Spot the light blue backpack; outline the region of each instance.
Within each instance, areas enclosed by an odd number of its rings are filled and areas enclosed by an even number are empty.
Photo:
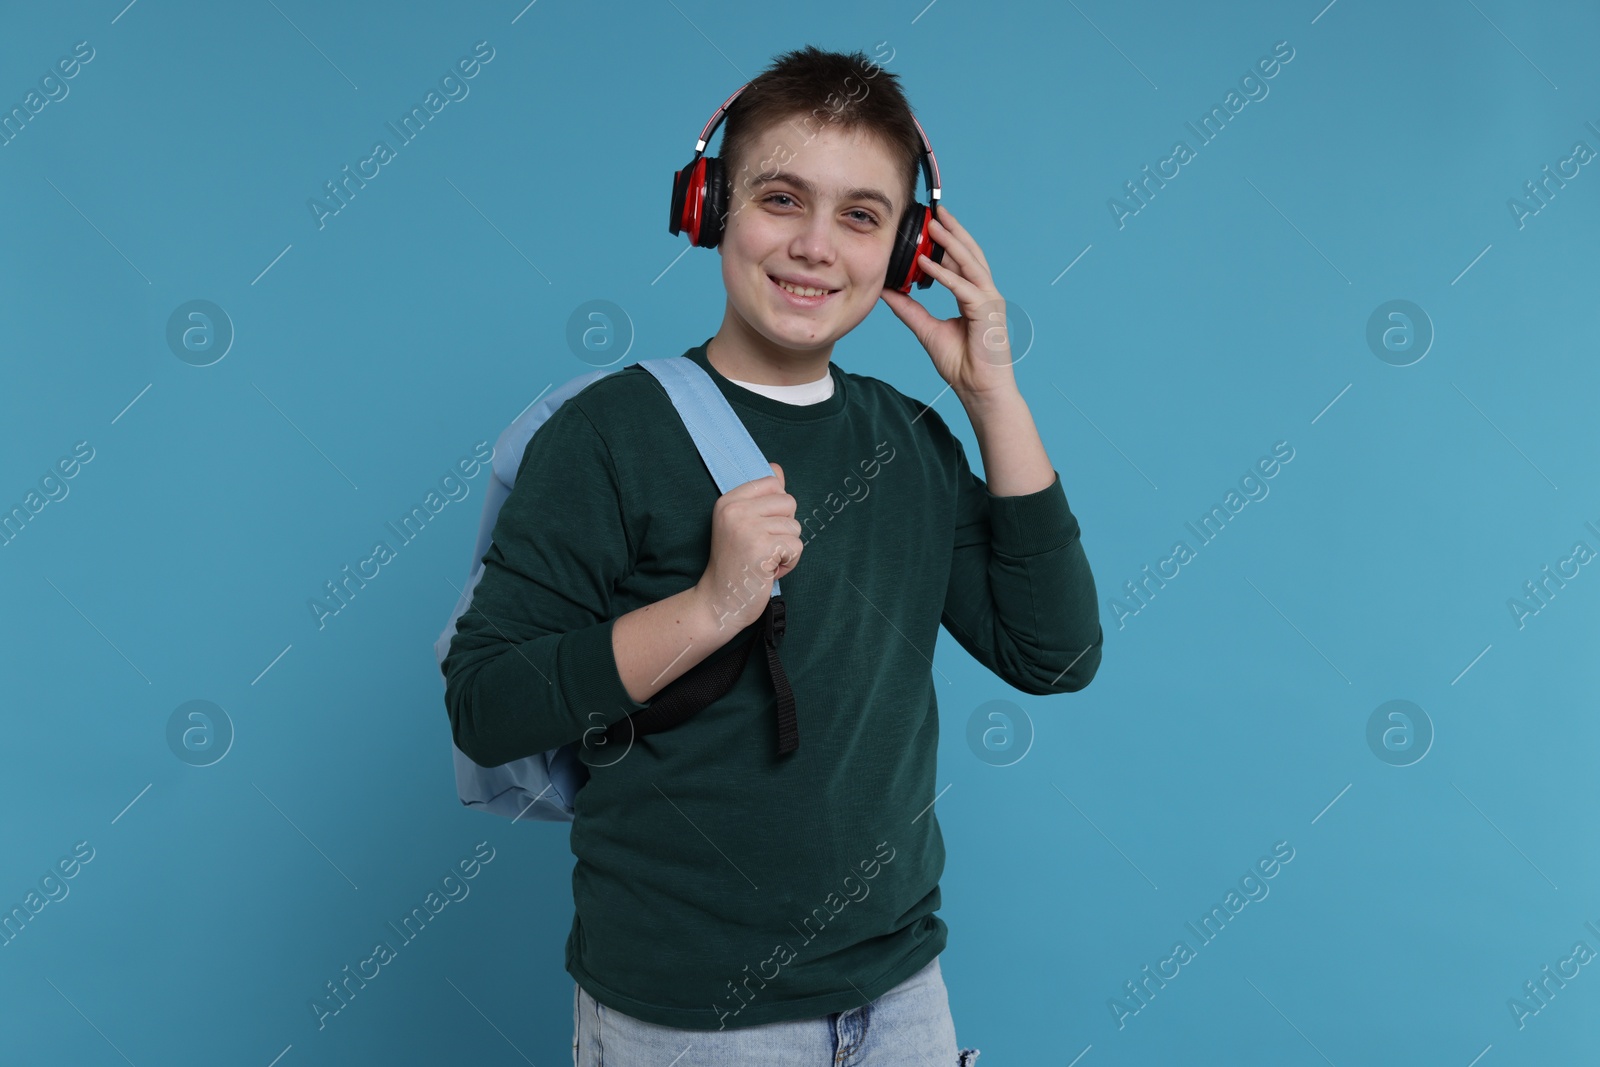
[[[646,709],[612,725],[606,737],[625,746],[630,736],[675,726],[727,691],[742,671],[750,649],[764,637],[770,673],[778,696],[779,752],[793,751],[797,746],[793,696],[775,649],[784,629],[785,610],[776,579],[763,616],[749,626],[750,640],[731,639],[728,645],[743,648],[734,655],[713,655],[656,694]],[[458,795],[463,805],[517,820],[572,821],[576,794],[589,778],[588,768],[579,760],[577,741],[492,768],[480,767],[452,743]],[[689,357],[679,356],[639,361],[665,388],[721,493],[773,473],[768,462],[712,378]],[[461,615],[469,608],[474,590],[485,572],[482,560],[489,549],[498,512],[510,493],[530,438],[564,401],[614,370],[597,370],[571,380],[526,408],[497,438],[468,582],[434,648],[441,672]]]

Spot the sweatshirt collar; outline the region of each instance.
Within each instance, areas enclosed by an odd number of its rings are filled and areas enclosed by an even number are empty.
[[[842,410],[846,402],[847,382],[846,375],[830,360],[827,368],[834,381],[833,395],[817,403],[806,405],[791,404],[748,389],[725,377],[708,361],[706,350],[712,337],[683,353],[706,371],[732,405],[739,408],[752,411],[785,421],[804,422],[828,417]]]

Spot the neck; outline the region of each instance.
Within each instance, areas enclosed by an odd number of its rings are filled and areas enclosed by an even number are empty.
[[[794,349],[775,344],[747,326],[730,308],[720,328],[707,345],[705,358],[726,378],[755,384],[782,386],[805,384],[826,378],[833,345],[810,349]]]

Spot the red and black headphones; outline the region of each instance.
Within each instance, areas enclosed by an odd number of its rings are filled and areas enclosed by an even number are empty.
[[[713,133],[736,98],[749,86],[746,82],[721,105],[699,135],[691,161],[675,173],[671,204],[670,233],[686,232],[693,246],[715,248],[722,237],[731,186],[721,159],[703,154]],[[932,240],[928,226],[941,200],[937,163],[931,145],[919,122],[913,117],[924,148],[920,164],[932,207],[913,201],[901,215],[884,285],[907,294],[914,283],[918,288],[927,288],[934,280],[922,270],[917,255],[926,254],[936,263],[943,263],[944,248]]]

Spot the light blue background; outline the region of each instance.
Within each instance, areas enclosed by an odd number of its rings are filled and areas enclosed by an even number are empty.
[[[1599,12],[1582,3],[1246,4],[807,4],[804,8],[670,2],[410,5],[114,1],[9,7],[0,39],[0,103],[11,108],[80,40],[96,55],[0,154],[1,285],[0,504],[13,506],[81,439],[96,455],[0,554],[5,660],[0,905],[10,909],[80,840],[96,855],[0,954],[0,1058],[17,1063],[562,1063],[570,1054],[572,984],[561,964],[571,905],[566,827],[495,820],[456,803],[441,680],[430,648],[465,578],[486,474],[320,631],[306,601],[542,390],[591,369],[565,343],[568,315],[591,298],[618,303],[637,332],[628,360],[676,355],[714,332],[724,310],[718,258],[666,232],[670,180],[714,106],[786,48],[888,49],[938,153],[948,202],[983,246],[1001,292],[1038,332],[1017,374],[1081,526],[1103,606],[1104,665],[1085,692],[1039,699],[1008,688],[943,635],[938,650],[947,981],[959,1036],[990,1064],[1549,1064],[1594,1056],[1600,968],[1590,964],[1519,1030],[1506,1003],[1600,925],[1595,712],[1599,568],[1587,566],[1520,629],[1506,602],[1600,527],[1595,408],[1600,164],[1590,163],[1519,229],[1506,203],[1581,140],[1600,150]],[[484,839],[496,850],[470,889],[319,1032],[307,1004]],[[305,204],[483,39],[494,60],[322,230]],[[1296,853],[1254,902],[1120,1030],[1108,1005],[1280,840]],[[1295,459],[1125,627],[1110,601],[1280,440]],[[1106,205],[1281,42],[1295,58],[1120,230]],[[881,306],[833,351],[838,364],[930,401],[944,385],[901,322]],[[167,318],[192,298],[222,306],[238,334],[225,359],[195,368],[167,348]],[[167,718],[195,698],[223,706],[237,734],[224,760],[196,769],[168,749]],[[1393,367],[1366,345],[1368,316],[1389,299],[1415,301],[1437,332],[1425,359]],[[1368,717],[1392,698],[1418,703],[1437,733],[1422,761],[1396,768],[1367,747]],[[965,740],[975,708],[1009,699],[1036,736],[1020,762],[992,767]],[[979,457],[960,403],[945,391],[936,406]],[[916,294],[943,316],[955,302],[939,287]]]

